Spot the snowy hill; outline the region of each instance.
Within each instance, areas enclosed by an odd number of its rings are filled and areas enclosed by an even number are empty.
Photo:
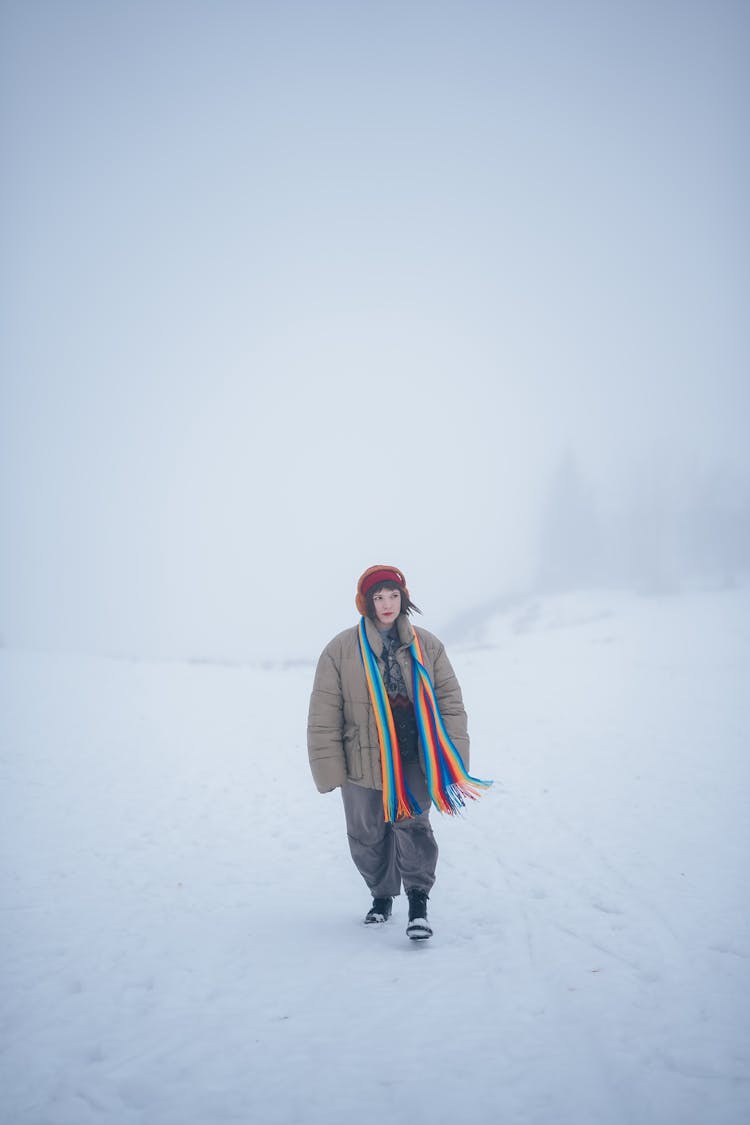
[[[339,795],[318,796],[309,777],[303,736],[313,668],[150,664],[12,652],[0,652],[3,971],[0,1071],[0,1120],[6,1125],[148,1125],[410,1123],[485,1125],[739,1125],[750,1119],[748,857],[750,598],[741,590],[648,600],[622,595],[580,595],[525,603],[489,623],[479,644],[449,650],[464,688],[473,742],[473,772],[498,784],[460,820],[433,815],[442,857],[430,906],[435,939],[416,945],[404,938],[404,900],[384,928],[360,924],[369,900],[347,853]]]

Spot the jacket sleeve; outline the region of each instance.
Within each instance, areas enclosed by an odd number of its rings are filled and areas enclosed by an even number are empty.
[[[319,792],[324,793],[340,787],[347,779],[345,758],[343,746],[343,701],[340,672],[330,651],[325,649],[318,663],[309,708],[307,734],[309,762],[315,784]]]
[[[443,646],[440,644],[433,666],[433,684],[439,708],[448,733],[460,754],[465,768],[469,771],[470,757],[470,742],[468,732],[468,721],[463,701],[460,685]]]

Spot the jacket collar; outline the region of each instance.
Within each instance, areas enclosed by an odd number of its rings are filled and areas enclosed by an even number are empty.
[[[382,656],[383,648],[382,636],[374,623],[369,617],[365,617],[365,629],[372,650],[378,658]],[[399,637],[402,646],[410,646],[414,639],[414,631],[407,615],[401,613],[397,619],[396,624]]]

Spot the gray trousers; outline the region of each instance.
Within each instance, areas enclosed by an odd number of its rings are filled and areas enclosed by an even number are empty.
[[[416,888],[429,892],[435,881],[438,847],[429,822],[430,801],[425,779],[417,762],[404,763],[405,780],[424,812],[418,816],[400,820],[392,824],[384,821],[382,792],[348,782],[341,786],[350,853],[373,897],[394,897],[400,894],[402,881],[406,892]]]

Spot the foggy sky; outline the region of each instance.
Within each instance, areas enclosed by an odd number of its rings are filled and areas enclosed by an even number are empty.
[[[334,632],[355,622],[355,578],[374,561],[399,565],[433,629],[475,603],[554,575],[561,537],[587,535],[566,511],[560,473],[576,472],[606,543],[591,580],[618,580],[623,542],[648,552],[664,521],[711,493],[727,518],[703,515],[682,538],[733,537],[750,492],[747,302],[748,58],[750,11],[745,3],[695,2],[221,2],[2,2],[2,328],[0,422],[0,634],[5,644],[147,655],[246,658],[315,655]],[[550,542],[550,503],[560,529]]]

